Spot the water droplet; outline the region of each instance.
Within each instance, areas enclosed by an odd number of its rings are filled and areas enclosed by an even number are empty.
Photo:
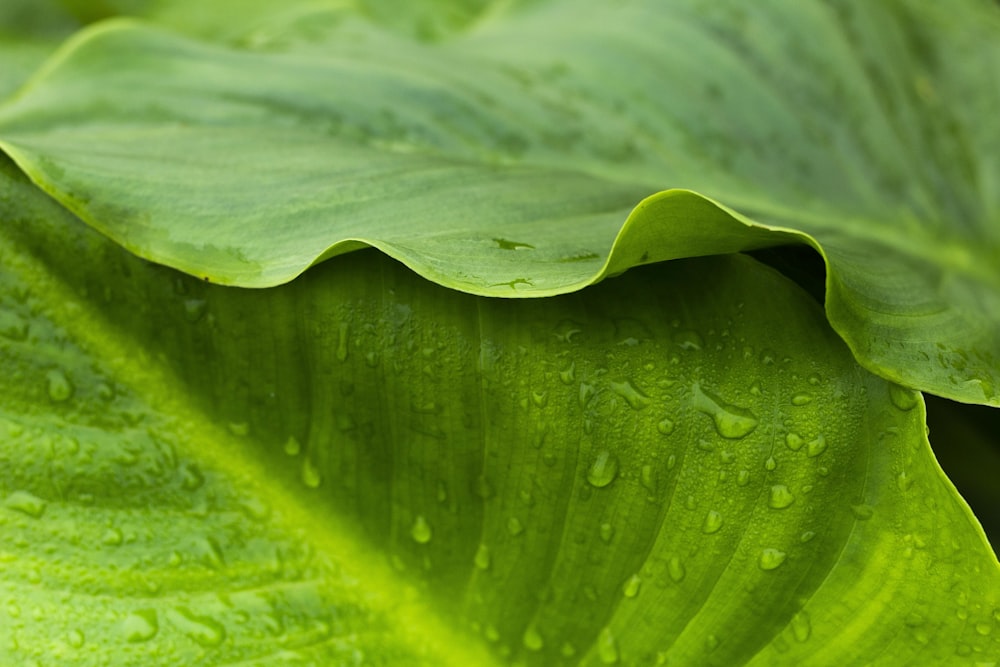
[[[702,349],[704,345],[702,337],[696,332],[692,330],[679,330],[673,336],[673,340],[676,345],[685,350],[697,351]]]
[[[747,436],[757,427],[758,421],[755,415],[748,409],[726,403],[717,397],[695,385],[694,390],[694,406],[700,411],[710,416],[713,420],[717,432],[723,437],[729,439],[739,439]]]
[[[187,299],[183,301],[184,311],[184,318],[190,323],[195,323],[203,316],[207,308],[207,302],[202,299]]]
[[[987,623],[978,623],[975,627],[977,633],[983,636],[987,636],[991,634],[992,630],[992,626]]]
[[[800,393],[794,395],[791,400],[792,405],[797,406],[803,406],[811,403],[814,399],[813,395],[808,393]]]
[[[319,470],[313,461],[311,456],[306,456],[303,460],[302,466],[300,472],[301,479],[304,485],[310,488],[318,488],[322,482],[322,476]]]
[[[185,607],[177,607],[167,612],[167,619],[181,632],[200,645],[210,647],[220,645],[225,638],[226,633],[223,625],[210,617],[196,615]]]
[[[576,650],[574,646],[569,642],[565,642],[560,649],[560,653],[563,657],[568,658],[572,658],[576,654]]]
[[[642,467],[640,475],[640,481],[643,486],[652,493],[656,493],[656,477],[654,469],[651,465],[647,464]]]
[[[439,503],[443,503],[447,502],[448,496],[447,484],[443,481],[438,481],[436,488],[436,498]]]
[[[295,456],[299,454],[301,450],[301,446],[298,440],[293,436],[289,436],[283,447],[284,453],[290,456]]]
[[[811,623],[808,614],[804,611],[800,611],[791,619],[791,628],[794,638],[799,642],[804,642],[808,640],[811,634]]]
[[[737,484],[740,486],[745,486],[749,483],[750,477],[749,471],[745,469],[741,469],[737,476]]]
[[[520,520],[516,517],[513,516],[508,518],[506,525],[507,530],[510,535],[515,537],[523,533],[524,527]]]
[[[522,640],[523,644],[528,650],[535,651],[540,651],[544,646],[544,639],[533,624],[528,626],[523,635]]]
[[[432,531],[431,527],[423,515],[417,515],[411,528],[410,533],[413,540],[419,544],[425,544],[431,541],[432,535]]]
[[[72,648],[81,648],[85,642],[85,636],[80,630],[74,629],[69,632],[67,636],[67,642]]]
[[[130,643],[136,643],[148,641],[154,637],[157,633],[159,628],[157,614],[155,610],[151,609],[143,609],[128,614],[122,621],[122,628],[126,641]]]
[[[686,569],[682,562],[678,556],[672,556],[669,560],[667,566],[668,575],[675,583],[679,583],[686,577]]]
[[[771,487],[769,501],[769,507],[776,509],[783,509],[789,507],[794,501],[794,496],[790,491],[786,485],[778,484]]]
[[[70,399],[74,392],[74,388],[70,380],[63,371],[57,369],[48,371],[46,376],[47,382],[47,392],[50,399],[54,402],[64,402]]]
[[[642,582],[638,574],[633,574],[625,583],[623,587],[623,595],[628,598],[634,598],[639,594]]]
[[[775,470],[777,466],[777,460],[771,455],[765,462],[765,469],[770,472]]]
[[[889,383],[889,394],[892,404],[898,409],[905,412],[913,409],[918,403],[918,394],[914,391],[902,387],[893,383]]]
[[[664,435],[669,435],[673,433],[675,428],[675,424],[672,420],[668,418],[664,418],[658,422],[657,427],[658,432]]]
[[[531,401],[535,406],[539,408],[543,408],[547,405],[548,397],[546,392],[539,392],[531,391]]]
[[[123,540],[122,532],[116,528],[108,528],[102,536],[101,543],[108,546],[119,546]]]
[[[43,514],[47,505],[46,501],[27,491],[17,490],[8,495],[4,502],[5,507],[15,510],[34,518],[40,518]]]
[[[612,524],[605,522],[600,525],[600,536],[602,540],[606,543],[610,542],[614,534],[614,528]]]
[[[702,527],[703,534],[712,534],[718,532],[723,524],[723,519],[720,513],[714,510],[710,510],[706,515]]]
[[[571,385],[575,380],[575,362],[571,362],[569,366],[559,372],[560,380],[566,385]]]
[[[674,468],[676,464],[676,455],[672,454],[668,456],[666,466],[669,471]]]
[[[611,381],[610,385],[613,391],[626,400],[630,407],[635,410],[641,410],[647,407],[651,403],[651,399],[642,391],[633,385],[629,380],[620,383]]]
[[[591,399],[593,398],[596,392],[595,388],[591,385],[587,383],[581,383],[579,389],[578,401],[581,408],[586,408]]]
[[[804,439],[798,434],[790,431],[785,437],[785,441],[788,448],[793,451],[798,451],[805,443]]]
[[[474,563],[477,568],[481,570],[488,570],[491,563],[491,557],[489,549],[487,545],[481,543],[478,547],[474,557]]]
[[[231,434],[235,436],[242,437],[248,435],[249,431],[249,424],[245,422],[232,422],[228,424],[228,429]]]
[[[599,452],[590,467],[587,473],[587,480],[593,487],[602,488],[607,486],[613,482],[617,475],[619,466],[617,457],[609,451],[605,449]]]
[[[616,664],[619,660],[619,652],[617,642],[614,636],[608,628],[604,628],[600,634],[597,643],[597,650],[598,656],[602,664]]]
[[[898,489],[902,492],[908,491],[912,486],[913,481],[912,477],[908,475],[904,470],[897,475],[897,485]]]
[[[825,451],[827,447],[827,443],[824,435],[820,434],[815,438],[807,443],[807,456],[811,458],[817,457]]]
[[[500,641],[500,635],[498,631],[494,625],[488,624],[484,629],[484,634],[487,640],[494,643]]]
[[[815,536],[815,531],[806,531],[801,534],[800,539],[801,542],[804,543],[811,541]]]
[[[856,505],[851,505],[851,510],[856,519],[860,521],[866,521],[872,518],[875,509],[870,505],[866,504],[858,504]]]
[[[764,548],[761,553],[758,562],[760,569],[768,571],[776,569],[783,564],[786,558],[787,554],[780,550],[772,548]]]
[[[336,353],[336,358],[342,362],[348,358],[349,348],[349,323],[343,321],[339,326],[339,332],[338,347]]]
[[[712,652],[716,650],[720,644],[720,641],[716,635],[711,634],[706,637],[706,641],[705,643],[707,652]]]

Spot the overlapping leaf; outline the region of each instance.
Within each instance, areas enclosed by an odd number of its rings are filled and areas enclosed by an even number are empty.
[[[700,3],[692,0],[667,4],[550,2],[448,8],[449,28],[429,28],[430,42],[370,22],[388,20],[378,7],[269,14],[267,22],[224,37],[232,51],[130,23],[100,25],[76,39],[0,113],[0,142],[36,182],[89,222],[142,256],[224,283],[263,286],[288,280],[322,258],[372,244],[440,284],[480,294],[516,296],[564,293],[640,263],[797,241],[815,244],[829,262],[828,311],[832,323],[866,367],[905,384],[967,402],[999,403],[1000,191],[995,187],[1000,135],[994,112],[1000,106],[998,18],[994,3],[963,1],[939,9],[914,2]],[[222,13],[166,2],[154,15],[204,34]],[[680,190],[644,198],[667,188],[690,188],[715,201]],[[403,20],[424,26],[416,9]]]
[[[287,286],[266,290],[223,289],[134,258],[58,209],[5,163],[0,189],[2,232],[0,435],[2,661],[7,665],[54,658],[72,664],[356,664],[714,665],[937,664],[994,659],[1000,649],[1000,570],[976,523],[935,464],[926,442],[921,399],[860,369],[811,299],[783,277],[744,257],[708,258],[641,268],[580,293],[542,300],[485,299],[434,286],[383,256],[362,252],[319,267]]]

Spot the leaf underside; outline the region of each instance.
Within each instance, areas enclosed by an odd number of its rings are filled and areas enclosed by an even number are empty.
[[[1000,124],[991,121],[1000,105],[1000,19],[994,3],[963,1],[939,9],[916,2],[754,3],[580,3],[556,0],[536,3],[436,3],[392,19],[374,2],[356,11],[312,5],[270,14],[254,6],[245,24],[222,31],[228,5],[194,11],[190,2],[163,3],[149,15],[185,30],[224,36],[222,47],[129,21],[100,23],[73,39],[0,112],[0,145],[37,184],[89,223],[141,256],[219,283],[260,287],[286,282],[323,258],[372,245],[443,286],[491,296],[543,296],[573,291],[639,264],[790,243],[811,243],[828,262],[827,308],[830,321],[865,367],[896,382],[961,401],[1000,406],[1000,188]],[[424,24],[428,16],[452,17],[441,24]],[[425,26],[415,38],[400,25]]]
[[[637,269],[581,292],[542,300],[485,299],[434,286],[378,252],[356,253],[315,268],[289,285],[263,291],[214,286],[132,257],[42,196],[10,164],[0,174],[0,398],[0,602],[0,663],[169,664],[688,665],[949,664],[995,660],[1000,651],[1000,570],[976,522],[934,462],[925,435],[922,399],[861,369],[810,297],[788,280],[745,256],[692,259]]]

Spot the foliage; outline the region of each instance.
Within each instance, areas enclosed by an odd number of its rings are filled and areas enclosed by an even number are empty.
[[[66,3],[13,2],[0,12],[0,93],[0,348],[0,594],[0,655],[2,664],[236,664],[621,665],[994,664],[1000,659],[1000,567],[976,519],[938,466],[928,443],[923,391],[960,402],[1000,407],[1000,122],[1000,17],[992,2],[729,2],[475,2],[251,3],[144,0]],[[825,286],[810,296],[808,272],[760,249],[794,245],[812,248],[826,266]]]

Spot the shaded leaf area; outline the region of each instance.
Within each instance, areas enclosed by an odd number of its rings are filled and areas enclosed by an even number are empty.
[[[494,296],[540,296],[572,291],[640,263],[796,242],[813,244],[828,260],[828,315],[863,365],[893,381],[965,402],[1000,405],[1000,277],[1000,191],[995,187],[1000,125],[992,120],[999,105],[1000,20],[993,4],[969,0],[938,8],[914,2],[758,3],[580,3],[555,1],[531,3],[417,3],[391,20],[380,2],[349,8],[298,4],[281,11],[254,5],[240,23],[223,30],[224,4],[213,10],[187,2],[111,3],[109,11],[135,11],[192,33],[212,36],[233,48],[221,48],[129,23],[99,24],[72,41],[0,114],[0,144],[39,185],[91,224],[139,255],[227,285],[264,286],[288,281],[317,261],[371,244],[443,286]]]
[[[777,273],[741,255],[646,266],[577,294],[538,300],[483,299],[432,285],[379,253],[356,253],[317,268],[289,285],[264,291],[220,288],[134,258],[48,201],[8,164],[3,186],[3,314],[3,471],[4,567],[0,582],[21,613],[0,618],[17,632],[5,649],[15,662],[33,651],[57,650],[94,665],[110,654],[214,664],[256,660],[348,663],[354,650],[363,664],[486,664],[487,658],[455,652],[489,651],[497,664],[953,664],[957,658],[994,660],[1000,646],[998,566],[971,514],[937,467],[925,438],[922,399],[859,368],[809,296]],[[128,631],[153,616],[160,625],[147,650],[130,643]]]

